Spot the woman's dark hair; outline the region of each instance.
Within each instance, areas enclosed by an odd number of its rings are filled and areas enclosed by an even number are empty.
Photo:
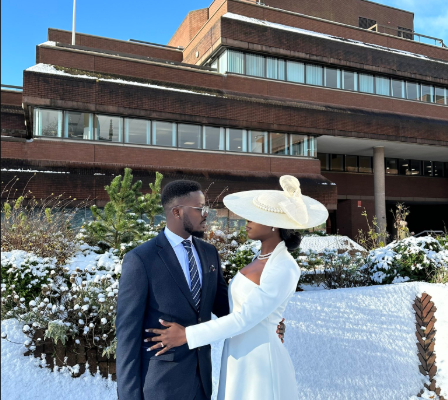
[[[299,232],[292,229],[283,229],[279,228],[281,239],[284,240],[286,246],[289,252],[290,251],[291,252],[299,248],[300,244],[302,240],[302,236]]]

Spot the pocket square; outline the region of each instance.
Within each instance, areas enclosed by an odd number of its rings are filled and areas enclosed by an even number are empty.
[[[217,269],[213,266],[215,265],[211,265],[209,270],[211,271],[209,272],[213,272]]]

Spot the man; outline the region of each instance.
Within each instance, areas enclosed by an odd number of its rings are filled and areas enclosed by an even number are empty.
[[[166,216],[167,226],[158,236],[129,252],[124,258],[118,298],[116,323],[117,337],[117,372],[119,400],[210,400],[212,392],[211,347],[205,346],[190,351],[186,344],[156,356],[157,350],[148,351],[153,343],[148,340],[153,335],[145,332],[145,328],[164,328],[159,321],[175,322],[185,327],[210,320],[212,312],[219,317],[229,314],[227,285],[223,278],[218,252],[215,247],[198,239],[204,236],[208,211],[200,185],[196,182],[183,180],[169,183],[162,192],[162,204]],[[283,327],[279,327],[277,333],[283,334]]]

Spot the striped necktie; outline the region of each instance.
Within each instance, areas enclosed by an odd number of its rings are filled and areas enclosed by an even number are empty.
[[[201,288],[198,269],[197,265],[192,249],[192,244],[190,240],[183,240],[182,244],[187,252],[189,261],[190,285],[190,289],[192,294],[193,300],[196,306],[197,311],[199,311],[200,307]]]

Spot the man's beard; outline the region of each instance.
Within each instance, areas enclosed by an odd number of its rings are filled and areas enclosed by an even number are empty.
[[[203,238],[205,234],[205,232],[203,231],[195,231],[191,222],[189,218],[185,213],[184,215],[183,222],[183,226],[186,232],[190,234],[195,237],[199,238]]]

